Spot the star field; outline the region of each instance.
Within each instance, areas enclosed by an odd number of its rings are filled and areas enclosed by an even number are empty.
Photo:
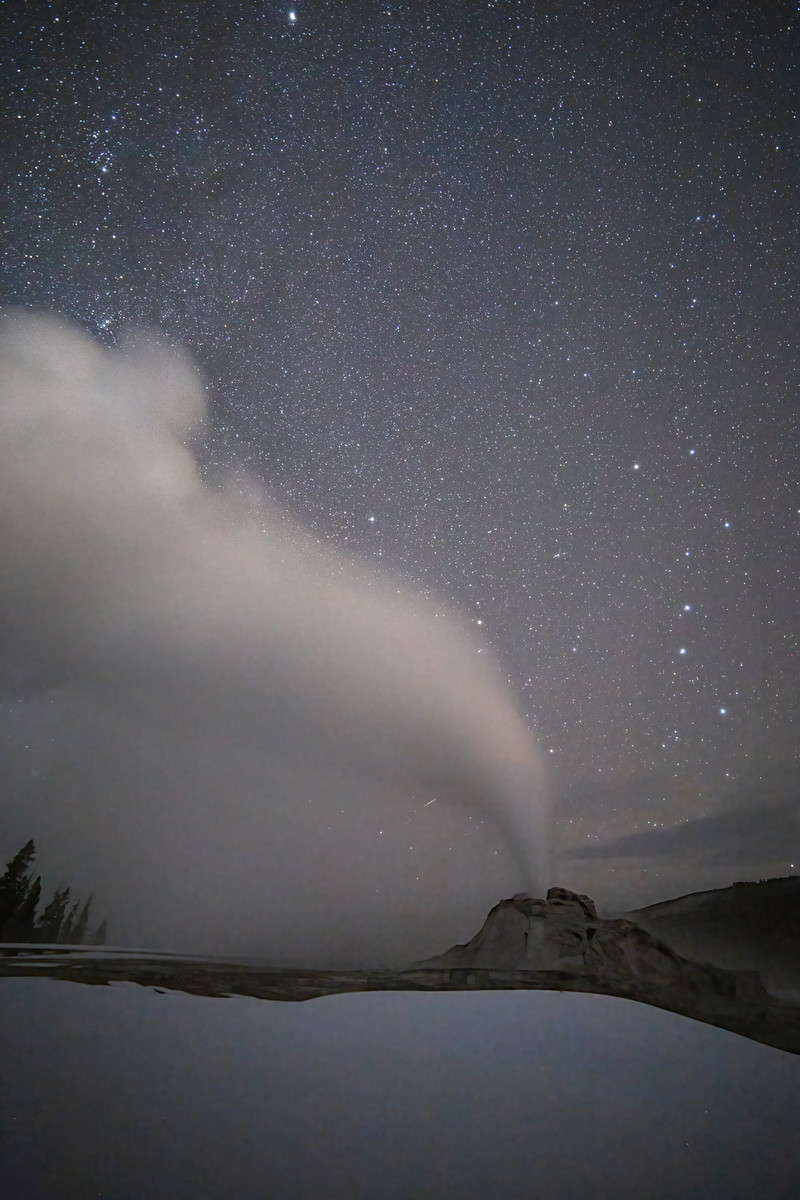
[[[794,31],[788,10],[735,4],[304,3],[294,8],[243,2],[227,5],[119,6],[16,5],[6,25],[5,111],[9,117],[2,301],[69,313],[110,344],[128,322],[153,322],[202,362],[214,406],[206,468],[244,464],[321,538],[445,598],[472,623],[479,652],[496,655],[549,762],[558,843],[567,850],[766,803],[780,806],[796,797],[797,385],[797,177],[789,66]],[[783,843],[758,859],[758,870],[787,874],[800,848]]]

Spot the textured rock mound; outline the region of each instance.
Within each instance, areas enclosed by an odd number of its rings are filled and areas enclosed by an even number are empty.
[[[581,969],[584,962],[584,953],[600,925],[594,904],[588,897],[560,888],[550,888],[545,899],[537,899],[523,893],[502,901],[492,909],[480,931],[466,944],[453,947],[443,955],[425,960],[424,966],[459,967],[486,967],[515,970],[524,969],[536,970]]]
[[[544,901],[521,893],[494,906],[480,931],[468,942],[417,965],[449,969],[458,968],[515,971],[553,971],[583,977],[601,987],[614,987],[616,993],[641,998],[658,995],[660,999],[671,998],[675,1007],[682,1007],[689,998],[725,999],[748,1003],[769,1003],[757,971],[730,971],[684,958],[635,923],[624,919],[601,920],[590,897],[557,887],[549,890]]]

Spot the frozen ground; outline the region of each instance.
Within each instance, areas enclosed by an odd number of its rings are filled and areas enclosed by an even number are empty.
[[[92,988],[45,980],[0,980],[0,1195],[18,1200],[298,1200],[437,1200],[444,1197],[528,1200],[532,1197],[673,1200],[713,1195],[730,1200],[782,1200],[794,1195],[800,1164],[796,1127],[800,1101],[799,1059],[711,1027],[639,1004],[600,996],[546,993],[356,994],[296,1004],[159,994],[131,985]]]

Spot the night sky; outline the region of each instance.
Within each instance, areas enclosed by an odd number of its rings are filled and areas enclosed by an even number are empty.
[[[547,763],[557,884],[586,890],[610,912],[735,880],[800,872],[800,820],[797,819],[797,142],[792,140],[798,32],[791,5],[673,0],[665,3],[303,0],[297,4],[10,1],[3,5],[1,304],[63,313],[113,349],[131,326],[152,326],[200,364],[212,415],[198,454],[209,492],[238,479],[248,495],[268,494],[262,568],[285,550],[299,577],[321,547],[352,573],[342,612],[303,605],[258,624],[268,571],[207,570],[231,551],[217,528],[198,524],[203,546],[223,544],[164,602],[167,547],[192,560],[185,529],[164,504],[164,538],[140,503],[130,462],[145,476],[176,457],[145,421],[138,456],[119,455],[120,427],[96,405],[80,439],[61,423],[61,391],[38,408],[9,386],[0,357],[0,864],[35,836],[46,890],[64,881],[95,894],[114,941],[143,896],[158,916],[168,901],[186,930],[235,914],[250,954],[393,945],[438,953],[475,933],[489,905],[517,887],[497,826],[476,834],[477,813],[403,794],[403,726],[371,721],[364,701],[411,695],[421,661],[440,662],[430,613],[416,639],[388,607],[364,600],[377,579],[460,613],[472,637],[469,670],[445,643],[429,706],[450,710],[487,757],[528,729]],[[132,987],[4,980],[1,1020],[0,1187],[27,1200],[239,1195],[529,1198],[533,1180],[553,1196],[755,1199],[796,1194],[795,1060],[735,1035],[624,1000],[542,993],[338,996],[300,1005],[157,994]],[[327,683],[346,675],[361,720],[337,745],[336,705],[312,705],[297,664],[326,656],[325,628],[342,629]],[[306,717],[319,718],[320,752],[306,809],[305,776],[287,788],[293,807],[274,801],[300,753]],[[289,629],[289,685],[255,683]],[[462,780],[470,758],[445,746],[429,777]],[[108,490],[73,489],[85,463]],[[495,658],[510,703],[487,681]],[[173,944],[156,922],[146,945]],[[62,484],[71,507],[47,509]]]
[[[791,873],[800,850],[792,803],[796,796],[797,357],[795,320],[797,156],[790,139],[792,18],[781,4],[412,3],[186,4],[39,4],[6,5],[4,245],[0,293],[4,303],[67,313],[110,346],[127,325],[149,323],[192,351],[203,370],[214,414],[203,460],[208,473],[243,465],[320,539],[394,573],[461,612],[502,668],[548,763],[561,881],[634,903],[742,876]]]

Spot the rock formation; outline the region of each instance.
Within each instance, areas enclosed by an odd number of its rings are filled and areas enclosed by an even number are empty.
[[[668,1002],[661,1005],[680,1011],[683,1004],[722,1000],[766,1006],[771,1002],[757,971],[731,971],[685,959],[641,927],[627,919],[601,920],[597,915],[593,901],[584,895],[554,886],[543,901],[520,893],[494,906],[479,933],[468,942],[416,965],[428,968],[505,970],[566,973],[603,986],[602,990],[616,989],[616,994],[644,997],[658,995]]]
[[[585,960],[585,953],[601,924],[593,902],[590,898],[555,886],[549,890],[546,899],[536,899],[524,893],[515,894],[511,899],[503,900],[492,909],[480,931],[466,944],[453,947],[443,955],[433,957],[419,964],[428,967],[476,967],[517,970],[582,970]]]

